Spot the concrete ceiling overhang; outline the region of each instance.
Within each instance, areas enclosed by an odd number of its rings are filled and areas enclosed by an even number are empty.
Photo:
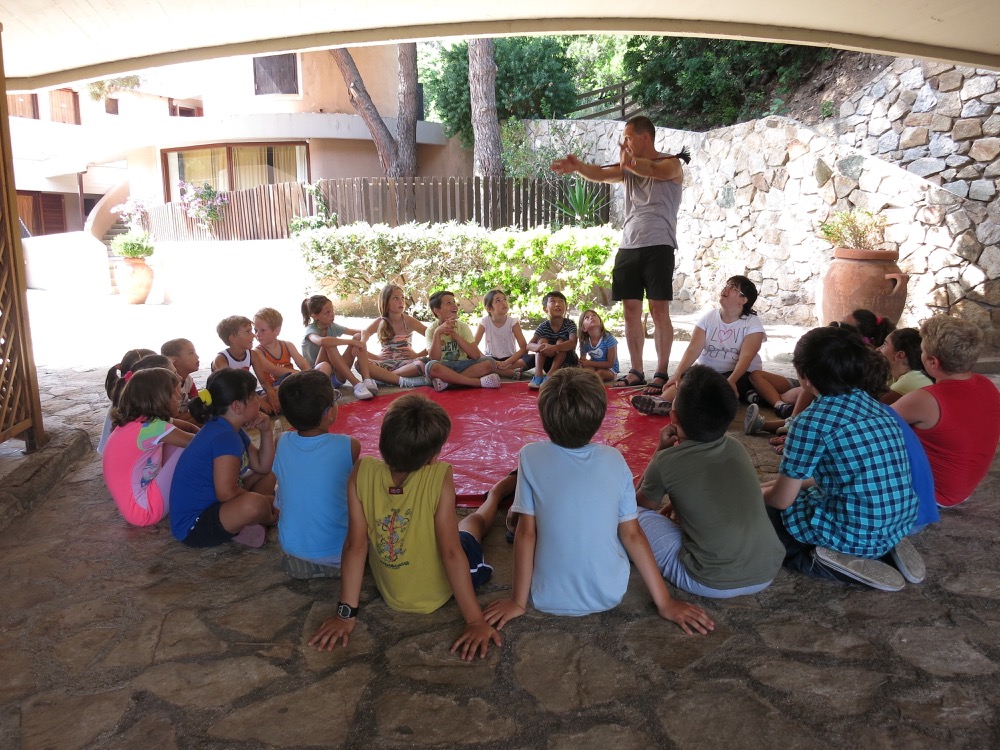
[[[507,0],[503,3],[472,3],[467,0],[438,0],[422,3],[405,0],[358,1],[314,0],[280,3],[269,0],[0,0],[3,54],[8,90],[31,90],[173,63],[236,55],[439,38],[554,33],[640,33],[782,41],[923,58],[1000,70],[1000,0],[842,0],[836,2],[809,0],[716,0],[710,3],[673,0],[601,0]]]

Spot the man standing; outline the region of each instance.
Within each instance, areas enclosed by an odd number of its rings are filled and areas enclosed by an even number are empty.
[[[643,296],[647,296],[654,325],[654,341],[657,354],[656,372],[646,392],[658,396],[669,378],[668,369],[673,332],[668,305],[673,296],[672,279],[675,260],[677,215],[681,199],[683,171],[679,157],[659,153],[655,147],[655,128],[649,118],[637,115],[625,124],[619,164],[610,166],[586,164],[572,154],[551,164],[552,170],[560,174],[578,174],[588,181],[612,183],[624,182],[625,192],[625,218],[622,242],[615,261],[612,282],[612,299],[623,301],[626,339],[633,368],[617,380],[619,385],[634,386],[647,384],[641,366],[645,331],[642,322]]]

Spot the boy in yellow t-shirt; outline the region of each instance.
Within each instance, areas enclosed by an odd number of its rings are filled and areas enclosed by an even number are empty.
[[[436,460],[450,432],[451,422],[443,407],[417,394],[409,394],[395,400],[385,414],[381,428],[379,448],[384,461],[365,456],[356,464],[348,482],[348,532],[342,555],[341,593],[336,616],[325,621],[308,643],[321,650],[332,649],[341,638],[345,647],[356,624],[366,554],[381,595],[390,607],[404,612],[431,613],[454,596],[467,625],[452,647],[465,659],[486,655],[490,640],[500,647],[500,635],[486,623],[473,589],[489,581],[493,569],[483,561],[481,542],[492,528],[502,494],[494,489],[480,508],[457,523],[455,508],[455,489],[451,465]]]

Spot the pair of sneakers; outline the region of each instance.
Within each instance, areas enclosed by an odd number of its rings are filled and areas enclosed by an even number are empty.
[[[889,553],[893,566],[879,560],[856,557],[827,548],[817,547],[814,552],[815,560],[830,569],[878,590],[892,592],[903,589],[907,581],[916,584],[922,583],[926,576],[926,568],[922,557],[905,536]]]
[[[777,417],[781,419],[786,419],[791,416],[794,409],[794,405],[779,400],[772,406]],[[749,390],[745,397],[749,405],[759,407],[760,404],[765,403],[759,394],[754,390]],[[749,432],[746,434],[755,434]]]
[[[378,387],[374,380],[370,378],[366,378],[353,386],[353,392],[356,399],[361,400],[368,400],[373,398],[378,392]]]
[[[493,373],[479,378],[480,387],[493,389],[501,387],[501,380],[498,374]],[[446,390],[450,384],[444,381],[439,378],[433,378],[431,383],[435,391],[440,392]]]

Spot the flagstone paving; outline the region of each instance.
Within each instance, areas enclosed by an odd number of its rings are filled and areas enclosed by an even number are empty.
[[[128,528],[117,513],[102,482],[99,458],[87,448],[68,473],[4,530],[0,561],[0,748],[348,748],[472,747],[562,750],[651,748],[983,748],[1000,746],[1000,563],[995,552],[1000,516],[1000,460],[970,501],[913,540],[928,564],[928,581],[894,594],[811,580],[782,571],[770,589],[725,603],[688,597],[710,611],[718,626],[708,637],[691,637],[659,618],[635,573],[623,603],[611,612],[579,618],[558,618],[531,612],[503,629],[504,646],[469,664],[447,653],[462,624],[454,602],[425,617],[389,611],[366,575],[359,624],[349,646],[320,654],[305,644],[319,623],[335,611],[338,581],[291,581],[280,570],[280,551],[273,537],[259,550],[234,546],[196,551],[174,542],[165,523],[149,529]],[[39,373],[47,426],[62,451],[82,429],[95,445],[104,413],[103,371],[42,369]],[[486,542],[486,555],[497,571],[479,599],[486,602],[509,593],[512,552],[499,529]],[[733,425],[763,476],[775,473],[778,460],[762,438],[744,438]]]

